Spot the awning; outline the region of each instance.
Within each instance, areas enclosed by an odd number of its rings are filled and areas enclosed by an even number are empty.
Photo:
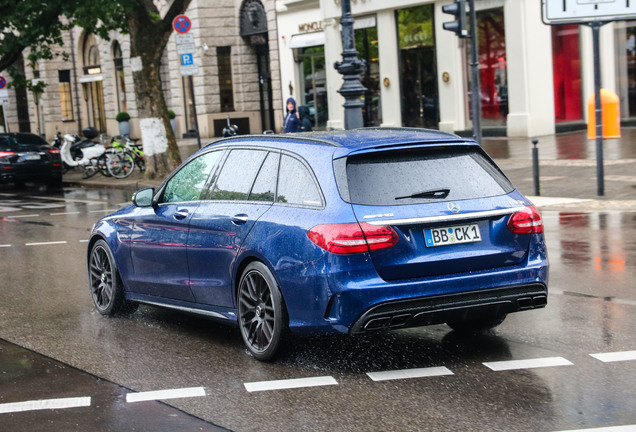
[[[324,45],[325,43],[325,36],[324,32],[315,32],[311,33],[304,33],[306,34],[293,35],[290,42],[290,48],[304,48],[308,47]]]
[[[99,81],[103,81],[103,75],[101,74],[95,74],[93,75],[84,75],[80,77],[79,78],[79,82],[82,83],[94,82]]]

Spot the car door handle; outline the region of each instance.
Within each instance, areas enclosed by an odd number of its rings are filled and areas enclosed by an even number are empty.
[[[245,224],[248,220],[248,215],[244,214],[237,214],[231,218],[232,223],[233,223],[236,225],[240,225]]]
[[[187,217],[189,213],[187,209],[177,209],[179,210],[175,211],[174,216],[175,219],[180,220],[187,218]]]

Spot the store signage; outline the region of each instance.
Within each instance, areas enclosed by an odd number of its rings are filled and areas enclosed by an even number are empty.
[[[587,23],[593,21],[611,21],[636,19],[636,1],[624,0],[542,0],[542,16],[544,24],[579,23]]]
[[[299,33],[306,33],[310,32],[323,31],[323,25],[322,21],[315,21],[313,22],[300,24],[298,25]]]

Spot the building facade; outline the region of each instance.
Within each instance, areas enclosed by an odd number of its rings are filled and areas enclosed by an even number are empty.
[[[315,128],[344,128],[344,99],[338,92],[344,81],[332,65],[341,59],[340,0],[227,0],[211,2],[193,0],[186,14],[192,20],[199,74],[181,77],[174,35],[168,44],[163,61],[163,86],[168,107],[176,113],[176,137],[193,136],[195,101],[200,135],[205,138],[219,136],[229,114],[241,132],[281,131],[285,100],[291,96],[308,107]],[[573,128],[584,128],[588,118],[587,100],[593,94],[594,76],[591,30],[587,26],[569,25],[549,26],[542,23],[539,0],[476,0],[479,69],[481,85],[480,103],[484,133],[519,137],[541,136]],[[363,116],[365,125],[427,127],[460,133],[472,130],[470,103],[470,41],[443,29],[443,23],[455,19],[441,10],[451,0],[351,0],[357,50],[368,66],[360,78],[365,88]],[[126,111],[132,116],[132,136],[140,136],[130,64],[130,50],[127,36],[113,33],[109,41],[100,40],[78,28],[65,34],[64,55],[25,69],[26,77],[45,81],[48,87],[39,95],[9,89],[10,103],[3,108],[8,126],[12,131],[29,129],[50,139],[57,131],[75,132],[89,125],[109,135],[117,135],[116,113]],[[636,119],[636,20],[609,23],[601,28],[601,66],[602,86],[619,94],[622,123]]]
[[[548,26],[542,23],[540,4],[538,0],[475,0],[477,19],[482,125],[486,134],[504,134],[511,137],[527,137],[550,134],[571,128],[583,128],[587,120],[587,100],[593,93],[593,58],[591,30],[585,26],[571,25]],[[430,127],[452,132],[472,130],[470,107],[470,41],[443,29],[443,23],[454,20],[453,16],[443,13],[442,8],[450,0],[351,0],[357,50],[369,67],[360,79],[367,89],[363,114],[365,125]],[[340,0],[277,0],[277,8],[283,96],[294,96],[300,104],[309,105],[317,127],[342,128],[344,119],[343,98],[337,92],[343,81],[332,65],[341,59],[342,47],[339,21],[341,14]],[[634,117],[636,100],[635,22],[614,22],[601,28],[601,66],[602,86],[617,93],[621,101],[621,115],[624,121]]]
[[[176,113],[176,137],[194,136],[194,107],[196,111],[200,135],[204,138],[220,136],[228,115],[241,133],[260,133],[265,130],[279,130],[283,117],[281,99],[276,21],[274,0],[234,0],[214,1],[193,0],[185,14],[191,21],[196,50],[194,61],[200,71],[196,75],[182,76],[174,33],[168,43],[162,60],[162,83],[167,106]],[[29,130],[51,139],[57,131],[75,133],[89,125],[110,136],[118,135],[117,112],[126,111],[131,117],[131,136],[140,136],[130,58],[130,44],[128,36],[113,32],[108,40],[102,40],[79,27],[64,33],[64,43],[54,60],[40,62],[33,68],[26,66],[24,71],[27,78],[41,80],[48,84],[42,94],[28,94],[19,103],[14,90],[9,91],[11,103],[5,107],[7,125],[10,131]],[[162,2],[164,8],[170,4]]]

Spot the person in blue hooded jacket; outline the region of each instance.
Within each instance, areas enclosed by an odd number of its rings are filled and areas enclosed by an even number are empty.
[[[285,117],[284,124],[284,133],[297,132],[299,131],[300,124],[300,120],[298,114],[296,110],[296,101],[291,97],[287,99],[286,107],[287,105],[287,113]]]

